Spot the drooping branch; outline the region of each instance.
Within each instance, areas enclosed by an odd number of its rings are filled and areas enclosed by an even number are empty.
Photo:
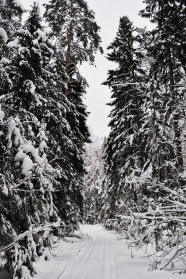
[[[17,243],[23,239],[27,236],[35,234],[38,234],[39,232],[52,231],[55,227],[55,229],[64,228],[65,226],[65,224],[61,221],[59,224],[58,222],[47,224],[43,226],[42,225],[38,227],[33,229],[34,230],[28,230],[23,233],[18,235],[14,240],[13,242],[4,247],[0,249],[0,253],[8,250],[12,249],[16,244]]]

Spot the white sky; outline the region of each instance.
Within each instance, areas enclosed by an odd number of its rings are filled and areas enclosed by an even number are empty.
[[[111,43],[115,36],[118,28],[119,22],[119,18],[126,15],[133,21],[134,25],[139,27],[150,26],[149,21],[138,16],[139,11],[144,8],[143,0],[87,0],[89,6],[95,13],[95,17],[98,24],[101,28],[100,34],[102,39],[102,46],[104,50],[104,55],[97,54],[95,63],[96,67],[85,64],[81,66],[80,70],[82,74],[87,80],[90,86],[87,91],[87,94],[85,98],[85,103],[90,113],[88,120],[88,124],[92,132],[96,135],[103,137],[108,135],[109,131],[108,124],[109,120],[108,115],[111,107],[105,105],[110,101],[110,89],[100,84],[107,79],[107,71],[114,67],[113,63],[107,61],[107,59],[105,58],[107,46]],[[27,8],[33,3],[33,0],[21,0],[24,7]],[[40,6],[48,0],[38,0]]]

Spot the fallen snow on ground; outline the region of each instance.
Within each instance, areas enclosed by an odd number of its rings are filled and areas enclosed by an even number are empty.
[[[83,225],[80,230],[83,236],[82,240],[78,237],[66,238],[66,241],[61,241],[55,244],[54,249],[50,252],[45,252],[43,256],[35,265],[38,274],[34,276],[34,279],[158,279],[181,279],[186,278],[184,274],[180,275],[174,270],[168,271],[162,270],[148,271],[148,266],[150,262],[142,257],[143,255],[142,251],[138,251],[137,253],[133,253],[133,257],[131,257],[131,250],[128,248],[124,239],[120,239],[119,235],[113,232],[105,230],[101,225]]]

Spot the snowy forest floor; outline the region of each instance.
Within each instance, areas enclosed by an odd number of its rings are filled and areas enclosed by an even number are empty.
[[[144,258],[144,254],[139,250],[134,252],[131,258],[131,249],[127,248],[126,240],[122,239],[119,235],[111,231],[108,231],[100,225],[83,225],[81,228],[81,232],[82,238],[76,237],[70,237],[66,238],[66,241],[61,241],[55,244],[52,250],[45,253],[35,265],[38,274],[34,276],[34,279],[148,279],[166,279],[177,278],[181,279],[185,278],[185,274],[179,275],[175,269],[159,271],[161,270],[148,271],[149,260]]]

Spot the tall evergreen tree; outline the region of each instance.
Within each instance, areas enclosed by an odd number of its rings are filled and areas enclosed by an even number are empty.
[[[149,157],[153,158],[152,169],[153,174],[159,181],[167,181],[168,185],[172,187],[180,187],[182,182],[178,179],[183,170],[183,134],[185,114],[184,110],[185,87],[184,83],[185,67],[185,46],[186,24],[185,16],[186,8],[184,1],[147,1],[145,10],[141,11],[141,15],[150,19],[156,26],[151,33],[151,42],[148,48],[148,53],[152,58],[152,63],[150,71],[148,93],[150,99],[152,111],[152,119],[154,123],[149,125],[154,128],[153,136],[151,133],[151,139],[154,138],[154,144],[149,138],[147,142],[151,142],[151,146],[146,149],[150,150]],[[154,146],[154,151],[152,151],[152,146]]]
[[[54,51],[46,36],[41,23],[38,6],[35,3],[27,21],[23,29],[17,31],[10,42],[8,43],[9,55],[1,59],[2,68],[6,74],[4,79],[7,81],[7,88],[1,88],[1,101],[3,109],[1,112],[1,118],[3,122],[5,108],[6,121],[1,123],[1,135],[3,139],[1,142],[1,159],[0,168],[2,184],[1,193],[3,210],[0,217],[1,229],[0,234],[3,241],[1,244],[7,253],[8,264],[15,276],[24,278],[24,271],[28,269],[33,275],[33,262],[39,254],[48,241],[47,233],[44,237],[38,237],[40,231],[45,230],[42,224],[47,224],[51,229],[54,222],[56,227],[64,224],[61,220],[66,221],[65,217],[61,215],[55,201],[55,193],[60,190],[60,184],[63,173],[63,167],[55,162],[58,161],[57,152],[51,149],[55,144],[60,152],[60,159],[63,155],[61,149],[70,148],[70,152],[73,153],[72,144],[69,133],[70,133],[69,125],[63,115],[68,107],[67,102],[65,102],[63,93],[57,95],[56,89],[59,85],[62,93],[63,91],[60,82],[55,82],[56,77]],[[56,88],[51,87],[53,82]],[[8,233],[10,238],[5,237]],[[51,66],[51,61],[55,65]],[[55,79],[51,81],[51,76]],[[67,213],[71,213],[71,208]]]
[[[176,150],[176,164],[178,168],[183,169],[183,164],[181,142],[181,128],[179,123],[183,118],[183,110],[181,105],[183,101],[184,93],[183,82],[183,68],[185,71],[185,45],[186,23],[185,17],[186,11],[186,6],[183,1],[167,1],[163,2],[159,1],[145,1],[146,5],[146,9],[140,12],[142,16],[149,17],[152,22],[156,24],[156,28],[152,32],[153,36],[152,45],[149,49],[150,54],[154,60],[151,71],[151,75],[155,80],[158,74],[159,78],[159,84],[164,85],[164,95],[166,110],[166,118],[167,122],[170,121],[170,115],[174,116],[170,122],[173,126],[174,134],[174,142]]]
[[[102,52],[100,45],[101,40],[99,34],[99,27],[95,21],[94,14],[88,7],[86,1],[72,0],[66,0],[62,1],[50,0],[49,4],[45,4],[46,11],[44,15],[51,28],[51,36],[56,39],[56,45],[57,51],[64,51],[65,86],[64,89],[64,94],[72,105],[73,111],[69,110],[66,114],[66,118],[72,130],[73,134],[71,138],[75,147],[75,152],[74,150],[72,158],[74,172],[77,180],[72,188],[77,198],[82,201],[81,193],[77,194],[77,190],[82,192],[83,182],[84,168],[83,164],[84,144],[90,141],[90,136],[86,122],[88,114],[86,110],[86,107],[83,103],[83,97],[86,92],[87,82],[80,74],[78,68],[78,64],[87,61],[94,62],[94,55],[99,48]],[[58,16],[54,16],[55,13]]]
[[[142,66],[142,59],[143,57],[139,48],[140,46],[140,37],[136,34],[134,34],[135,29],[129,19],[125,16],[120,19],[119,28],[115,39],[107,49],[111,51],[107,56],[108,60],[118,63],[117,69],[109,71],[107,80],[104,84],[112,88],[112,96],[113,100],[110,104],[113,108],[110,115],[111,119],[110,123],[111,131],[108,137],[106,147],[106,159],[108,166],[107,172],[110,178],[111,187],[108,189],[109,193],[111,206],[111,214],[115,214],[119,208],[123,203],[128,206],[135,208],[139,190],[138,183],[135,183],[135,177],[139,178],[141,171],[141,167],[143,164],[143,151],[140,145],[141,140],[139,131],[142,126],[144,113],[142,109],[143,99],[143,92],[144,72]]]
[[[71,78],[70,80],[72,64],[76,65],[85,61],[90,61],[92,64],[94,61],[94,55],[99,48],[102,53],[100,45],[101,40],[98,33],[100,28],[96,23],[93,11],[89,9],[86,1],[82,0],[64,0],[60,1],[54,0],[50,0],[49,4],[45,4],[46,10],[44,15],[49,24],[52,29],[53,35],[57,36],[60,45],[65,51],[66,82],[65,95],[69,94],[68,89]]]
[[[137,245],[152,242],[158,253],[152,268],[156,268],[160,265],[161,269],[172,263],[176,260],[181,260],[180,254],[185,258],[185,253],[181,248],[184,240],[185,228],[180,232],[182,222],[182,204],[181,200],[185,200],[185,193],[184,154],[185,104],[185,40],[186,22],[185,18],[186,6],[185,1],[177,1],[145,0],[146,7],[141,13],[142,16],[147,17],[155,24],[155,28],[149,33],[148,42],[146,50],[150,63],[147,68],[148,78],[145,86],[142,110],[144,112],[142,124],[139,132],[141,136],[140,147],[143,149],[142,162],[138,179],[138,187],[143,188],[142,195],[138,195],[136,200],[137,210],[144,212],[141,214],[135,214],[134,209],[129,203],[129,212],[131,216],[131,221],[129,222],[128,216],[123,216],[122,223],[126,230],[126,235],[135,239],[138,236],[136,240]],[[165,230],[169,230],[171,237],[170,241],[164,238]],[[122,213],[122,203],[119,205],[121,209],[113,213]],[[136,181],[136,175],[132,173],[133,181]],[[179,211],[175,204],[179,205]],[[131,186],[134,184],[129,180]]]

